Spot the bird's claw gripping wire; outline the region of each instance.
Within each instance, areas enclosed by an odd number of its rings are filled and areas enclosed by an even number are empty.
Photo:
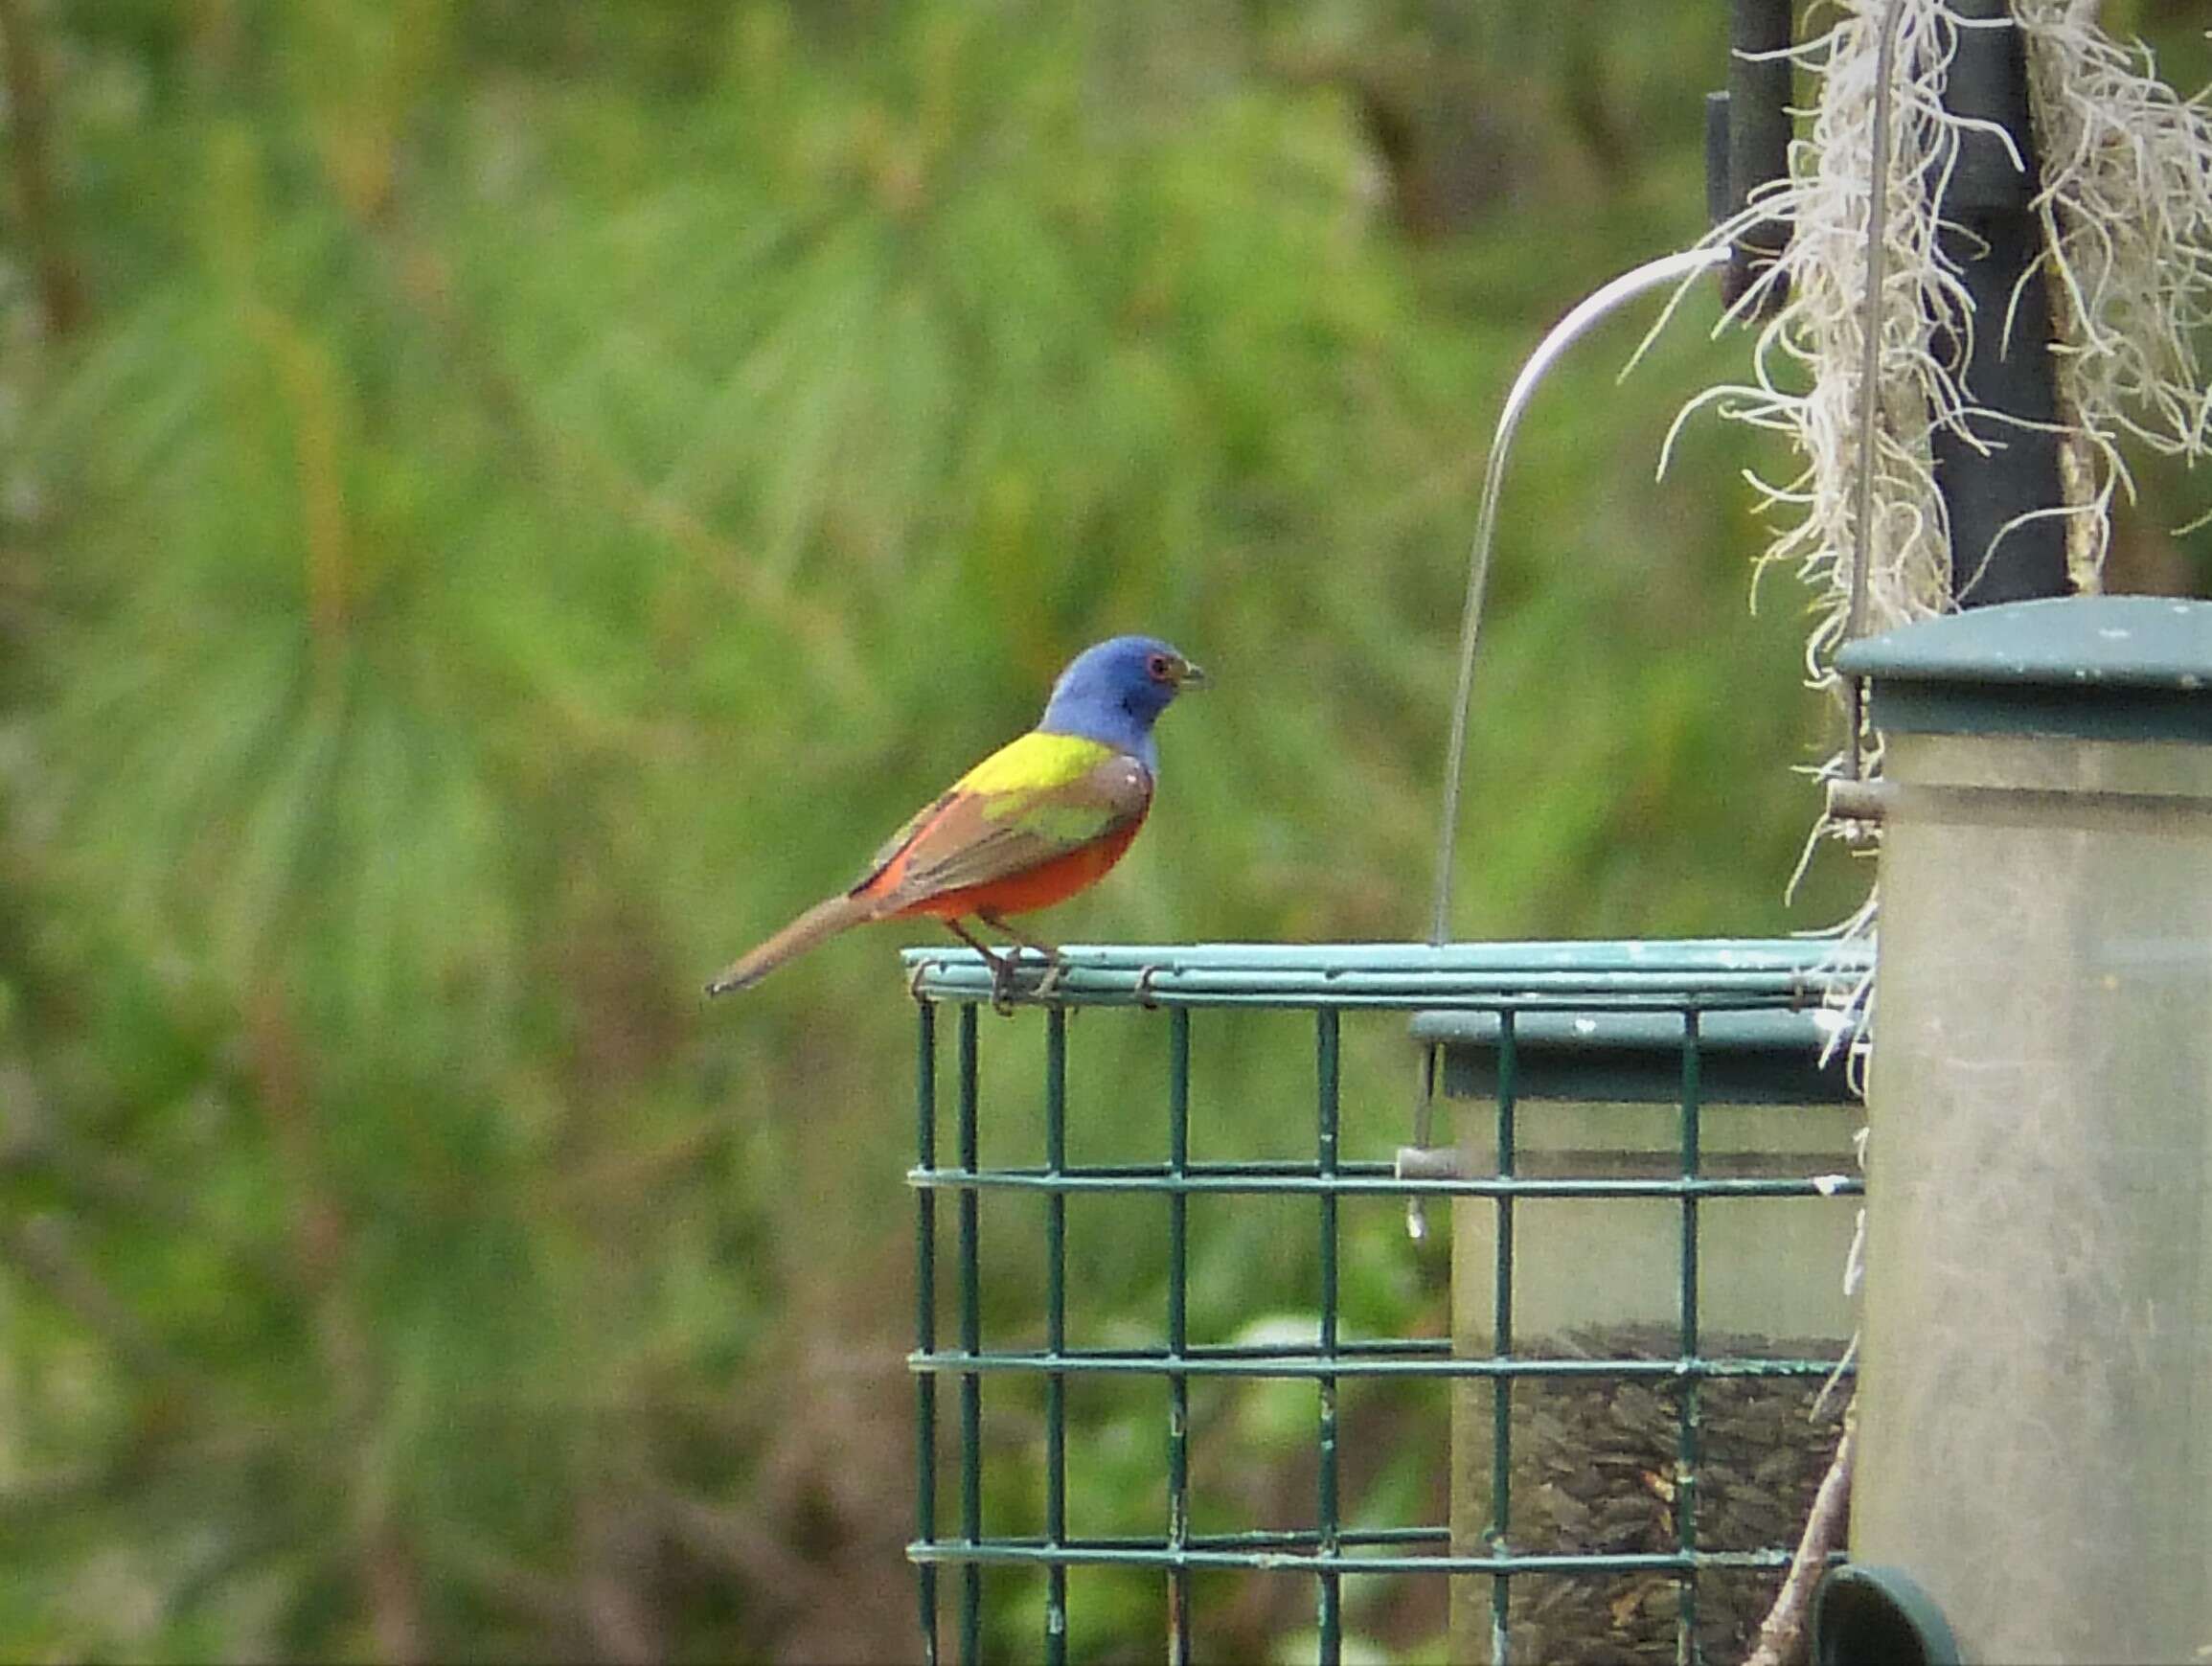
[[[1069,969],[1067,961],[1056,952],[1050,957],[1034,992],[1039,999],[1049,999],[1056,996]]]
[[[1021,992],[1020,984],[1026,966],[1019,950],[993,957],[993,1007],[1004,1016],[1012,1016],[1015,993],[1025,993],[1033,1000],[1049,1001],[1056,995],[1068,970],[1068,964],[1059,952],[1039,946],[1029,945],[1046,958],[1035,984]]]
[[[1066,959],[1058,947],[1015,927],[999,912],[982,911],[977,916],[982,922],[1019,946],[1014,958],[1015,966],[1019,965],[1019,948],[1038,954],[1045,964],[1043,972],[1032,993],[1038,999],[1049,999],[1056,993],[1067,970]]]
[[[955,920],[948,919],[945,923],[948,930],[958,937],[979,956],[990,969],[992,979],[992,1007],[1000,1016],[1012,1016],[1015,1009],[1015,966],[1010,958],[995,951]]]

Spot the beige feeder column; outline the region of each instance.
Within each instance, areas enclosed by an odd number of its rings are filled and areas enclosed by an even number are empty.
[[[1841,665],[1869,678],[1884,749],[1859,1431],[1851,1558],[1902,1570],[1943,1612],[1964,1661],[2002,1664],[2212,1661],[2212,603],[2132,597],[2023,602],[1925,622],[1848,649]]]

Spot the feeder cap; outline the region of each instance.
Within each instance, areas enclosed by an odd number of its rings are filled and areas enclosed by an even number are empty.
[[[2173,740],[2212,742],[2212,602],[2171,597],[2099,596],[2045,599],[1999,605],[1925,620],[1846,646],[1836,658],[1840,672],[1871,679],[1875,726],[1902,732],[2053,736],[2096,740]]]
[[[1944,1614],[1927,1591],[1899,1567],[1848,1563],[1830,1569],[1815,1592],[1813,1619],[1814,1666],[1960,1666],[1961,1654]]]

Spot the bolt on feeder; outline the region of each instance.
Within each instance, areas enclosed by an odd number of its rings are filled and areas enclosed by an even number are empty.
[[[1970,1662],[2203,1661],[2212,1646],[2212,602],[2112,596],[2018,603],[1923,622],[1847,648],[1839,667],[1869,680],[1885,754],[1872,808],[1882,819],[1858,1464],[1849,1538],[1852,1561],[1900,1569],[1935,1605]],[[1823,1634],[1822,1660],[1872,1662],[1845,1637]]]
[[[1452,1198],[1453,1354],[1500,1368],[1454,1381],[1450,1516],[1454,1556],[1500,1558],[1499,1571],[1453,1581],[1451,1658],[1533,1663],[1622,1649],[1672,1658],[1730,1658],[1756,1631],[1836,1439],[1839,1395],[1814,1420],[1807,1412],[1846,1350],[1854,1321],[1841,1280],[1856,1224],[1858,1103],[1846,1082],[1832,1014],[1805,1009],[1854,975],[1832,944],[1781,941],[1559,946],[1585,963],[1608,949],[1626,968],[1676,974],[1663,1007],[1424,1012],[1412,1023],[1415,1040],[1439,1051],[1446,1096],[1494,1107],[1463,1108],[1456,1150],[1405,1153],[1402,1166],[1486,1183],[1485,1193]],[[1765,1004],[1730,993],[1734,978],[1764,970],[1774,978]]]

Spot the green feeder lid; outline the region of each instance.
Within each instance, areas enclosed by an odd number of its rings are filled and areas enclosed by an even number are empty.
[[[2046,599],[2001,605],[1925,620],[1848,645],[1836,655],[1839,671],[1872,679],[1874,722],[1879,728],[1907,732],[2055,736],[2097,740],[2174,740],[2212,742],[2212,602],[2153,596],[2101,596]]]
[[[1608,1103],[1676,1103],[1682,1091],[1685,1024],[1677,1013],[1543,1010],[1515,1015],[1515,1089],[1522,1100]],[[1699,1091],[1701,1102],[1767,1105],[1855,1103],[1844,1075],[1843,1047],[1835,1037],[1841,1016],[1828,1011],[1742,1010],[1704,1012],[1698,1026]],[[1443,1089],[1448,1098],[1488,1098],[1496,1094],[1502,1020],[1496,1012],[1453,1010],[1418,1013],[1410,1027],[1415,1041],[1443,1048]]]

